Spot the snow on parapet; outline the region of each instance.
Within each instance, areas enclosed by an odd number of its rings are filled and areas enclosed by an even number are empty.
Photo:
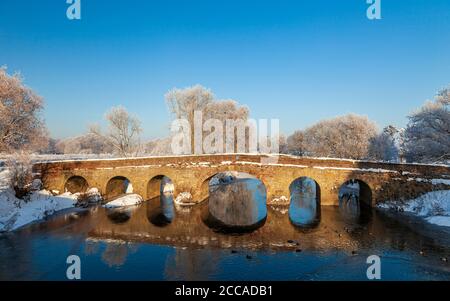
[[[398,171],[392,170],[383,169],[379,168],[366,168],[368,169],[360,168],[341,167],[327,167],[317,166],[313,166],[313,168],[318,169],[325,170],[329,169],[334,170],[339,170],[358,171],[370,172],[387,173],[387,172],[394,173],[398,173]]]
[[[360,160],[340,158],[328,157],[299,156],[284,154],[247,153],[223,153],[217,154],[201,154],[179,155],[150,156],[130,157],[121,157],[87,158],[81,158],[71,159],[69,154],[69,159],[49,159],[48,156],[42,156],[43,158],[39,159],[40,156],[35,156],[36,160],[36,163],[67,163],[85,161],[93,162],[98,161],[117,161],[134,160],[156,158],[178,158],[201,157],[206,157],[234,156],[238,157],[240,156],[267,157],[289,158],[294,159],[318,160],[327,161],[337,161],[353,163],[368,163],[381,164],[405,166],[411,165],[418,166],[450,167],[450,164],[434,163],[419,163],[415,162],[411,163],[391,162],[367,160]]]

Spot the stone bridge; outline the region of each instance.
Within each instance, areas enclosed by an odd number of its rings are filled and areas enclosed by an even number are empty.
[[[85,191],[89,187],[96,187],[107,199],[126,192],[125,183],[132,183],[133,191],[147,200],[160,195],[161,180],[165,176],[170,178],[174,186],[174,197],[183,192],[190,192],[195,202],[201,202],[209,196],[209,180],[215,175],[222,172],[233,171],[248,173],[259,179],[266,186],[267,204],[289,203],[291,183],[298,178],[307,177],[315,180],[320,205],[338,205],[339,188],[349,180],[356,180],[360,185],[360,199],[365,203],[371,205],[388,200],[413,198],[431,190],[450,189],[450,165],[397,164],[335,159],[298,157],[285,155],[216,154],[212,155],[173,156],[136,158],[42,162],[34,165],[34,171],[43,179],[44,187],[50,190],[77,192]]]

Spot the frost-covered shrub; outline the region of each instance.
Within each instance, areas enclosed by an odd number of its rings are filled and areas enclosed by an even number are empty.
[[[30,192],[31,188],[31,184],[33,180],[32,167],[32,162],[29,154],[23,152],[14,154],[7,162],[7,166],[9,173],[9,182],[10,186],[14,189],[17,197],[20,198],[24,198]]]
[[[365,116],[361,116],[353,114],[349,114],[344,116],[340,116],[332,119],[323,120],[308,128],[304,131],[301,143],[304,149],[304,154],[312,156],[329,157],[357,159],[364,159],[368,157],[368,150],[370,142],[377,134],[377,127],[375,123],[371,121]]]

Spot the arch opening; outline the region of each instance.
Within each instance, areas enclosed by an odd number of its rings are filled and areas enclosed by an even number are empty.
[[[350,179],[341,185],[339,189],[339,207],[341,212],[345,218],[361,220],[365,220],[369,215],[372,202],[372,191],[369,185],[363,181],[358,179]]]
[[[266,188],[263,182],[250,174],[239,172],[231,172],[229,171],[216,174],[203,182],[204,185],[207,185],[209,197],[207,199],[207,210],[204,220],[206,224],[215,230],[221,232],[250,232],[255,230],[264,224],[267,217],[266,195],[267,196]]]
[[[110,179],[107,184],[105,194],[105,198],[106,200],[110,200],[118,197],[128,193],[132,193],[133,192],[133,188],[131,183],[129,179],[125,177],[121,176],[117,176]]]
[[[168,177],[163,175],[159,175],[154,177],[148,182],[147,187],[147,199],[150,200],[146,205],[147,207],[147,217],[150,222],[155,225],[160,227],[164,227],[172,222],[175,216],[174,199],[173,200],[174,186],[172,180]]]
[[[321,199],[320,186],[314,179],[307,177],[301,177],[293,180],[289,187],[290,194],[289,215],[290,222],[296,226],[305,227],[311,227],[316,225],[320,222],[321,212]]]
[[[147,199],[149,200],[161,196],[159,195],[168,194],[173,194],[174,190],[174,186],[172,180],[168,177],[164,175],[157,175],[150,179],[148,183],[147,184]]]
[[[87,191],[89,187],[88,183],[86,179],[80,176],[72,176],[67,180],[65,184],[64,189],[66,192],[75,193],[83,193]]]

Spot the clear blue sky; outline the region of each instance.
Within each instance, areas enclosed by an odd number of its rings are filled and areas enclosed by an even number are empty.
[[[407,114],[433,96],[437,90],[450,83],[450,0],[382,0],[382,20],[371,21],[366,18],[366,0],[231,1],[170,0],[146,1],[116,0],[82,0],[82,20],[72,21],[66,19],[66,0],[0,0],[0,65],[7,65],[9,72],[20,71],[25,78],[25,82],[46,99],[45,118],[52,135],[60,138],[79,134],[85,131],[87,126],[102,119],[105,111],[113,105],[121,104],[142,118],[145,138],[163,136],[168,133],[169,116],[164,99],[165,92],[171,88],[201,84],[212,89],[219,98],[233,98],[250,107],[253,118],[279,118],[282,131],[288,134],[322,119],[353,112],[367,115],[381,126],[389,124],[405,126]]]

